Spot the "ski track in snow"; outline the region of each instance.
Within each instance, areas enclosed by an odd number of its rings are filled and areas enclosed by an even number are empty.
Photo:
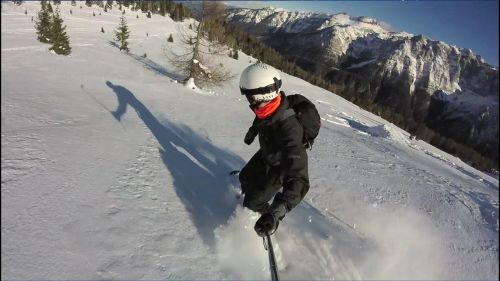
[[[322,120],[337,125],[351,128],[360,133],[369,135],[375,137],[381,137],[390,139],[401,144],[406,145],[417,150],[420,150],[430,156],[440,160],[467,175],[488,184],[492,188],[496,188],[495,184],[465,169],[446,159],[442,156],[422,148],[415,144],[409,139],[409,135],[405,132],[404,134],[394,127],[384,125],[370,117],[369,117],[364,114],[360,115],[374,125],[369,125],[343,112],[338,112],[333,108],[328,108],[335,113],[337,116],[330,114],[326,114],[326,117],[322,117]],[[326,102],[317,100],[321,104],[329,104]],[[332,118],[338,121],[330,120]]]
[[[2,195],[4,192],[8,193],[10,189],[6,186],[12,181],[17,181],[21,180],[25,177],[46,171],[44,164],[49,160],[43,150],[41,150],[39,145],[40,137],[33,133],[22,135],[7,135],[2,132],[2,146],[9,147],[9,153],[2,153],[1,161],[2,165],[1,173],[2,177]]]
[[[452,196],[454,200],[445,199],[445,203],[452,204],[457,201],[463,205],[470,213],[478,223],[485,224],[491,228],[498,231],[498,201],[493,198],[488,194],[475,191],[470,191],[462,185],[456,185],[452,183],[450,179],[436,176],[423,169],[419,169],[404,163],[399,164],[393,163],[379,163],[371,161],[375,157],[368,156],[364,157],[358,157],[356,159],[368,162],[375,169],[363,168],[361,172],[376,175],[382,167],[402,168],[411,173],[418,175],[415,180],[424,179],[421,181],[435,188],[438,193],[444,192],[444,197]],[[401,190],[397,191],[376,189],[369,187],[367,191],[367,195],[370,200],[376,204],[383,204],[384,201],[404,205],[408,195],[407,191]],[[489,187],[495,189],[495,185],[479,176],[468,171],[445,159],[441,156],[423,149],[425,154],[435,158],[458,170],[467,176],[484,183]],[[346,121],[341,123],[331,122],[331,123],[363,131],[370,135],[377,137],[377,135],[369,134],[371,127],[356,121]],[[392,139],[390,135],[380,134],[394,141],[410,147],[414,147],[408,140],[400,141],[401,139]],[[332,117],[339,120],[345,120],[345,119],[327,114],[328,117]],[[354,122],[355,126],[350,126]]]

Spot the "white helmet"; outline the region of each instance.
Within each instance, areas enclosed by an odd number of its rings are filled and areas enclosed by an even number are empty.
[[[245,68],[241,75],[239,85],[241,94],[246,96],[250,103],[258,103],[270,101],[278,96],[282,82],[279,72],[274,68],[261,62],[258,62]]]

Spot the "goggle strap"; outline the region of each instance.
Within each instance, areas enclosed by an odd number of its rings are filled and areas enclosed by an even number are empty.
[[[282,80],[279,80],[275,77],[273,77],[274,83],[263,87],[253,89],[249,89],[241,88],[240,89],[242,95],[258,95],[265,94],[277,91],[281,87],[282,83]]]

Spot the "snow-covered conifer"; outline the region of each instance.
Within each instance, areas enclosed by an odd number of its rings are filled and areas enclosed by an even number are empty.
[[[119,42],[120,46],[120,50],[124,50],[129,53],[128,43],[127,39],[129,38],[130,32],[127,25],[126,20],[124,16],[123,15],[120,19],[120,23],[118,27],[115,32],[116,40]]]
[[[65,30],[67,26],[63,26],[63,21],[60,15],[58,7],[52,17],[52,22],[50,30],[50,39],[52,46],[48,49],[53,51],[58,54],[67,55],[71,54],[71,49],[69,40],[69,36],[67,35]]]
[[[50,39],[51,17],[50,13],[49,13],[47,5],[43,2],[42,1],[42,6],[40,11],[38,13],[37,18],[35,22],[35,26],[38,40],[43,43],[49,43]]]

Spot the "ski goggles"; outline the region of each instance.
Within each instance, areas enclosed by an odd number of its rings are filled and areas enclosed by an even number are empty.
[[[278,91],[281,87],[282,83],[282,80],[278,80],[278,79],[274,77],[274,79],[273,77],[274,83],[266,86],[253,89],[248,89],[242,88],[240,87],[241,94],[245,96],[250,105],[255,107],[264,102],[266,102],[262,100],[262,95],[265,95],[274,92]]]
[[[278,80],[277,78],[273,77],[274,83],[266,86],[253,89],[248,89],[242,88],[240,87],[241,94],[246,96],[250,96],[261,95],[273,92],[279,90],[282,84],[282,80]]]

